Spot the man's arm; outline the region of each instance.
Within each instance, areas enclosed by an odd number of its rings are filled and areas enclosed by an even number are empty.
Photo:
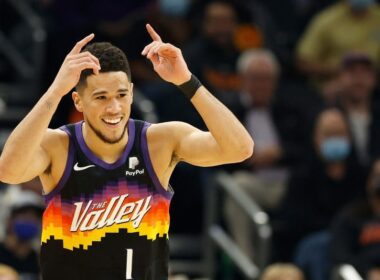
[[[171,125],[168,140],[173,142],[173,152],[177,160],[182,160],[196,165],[205,166],[216,165],[226,163],[239,162],[251,156],[253,151],[253,141],[251,137],[244,127],[230,111],[208,91],[205,87],[201,86],[196,90],[195,94],[191,97],[191,101],[203,119],[209,131],[205,132],[199,130],[187,124],[177,122]],[[170,44],[163,43],[158,35],[149,24],[147,29],[153,40],[141,53],[153,62],[154,69],[163,79],[176,85],[180,85],[190,80],[191,74],[187,67],[182,55],[181,50]]]
[[[10,135],[5,145],[0,158],[0,181],[15,184],[27,181],[41,174],[48,168],[51,163],[51,147],[54,147],[54,142],[59,140],[59,133],[48,129],[48,126],[56,109],[62,97],[70,91],[77,83],[79,79],[81,71],[85,69],[93,69],[96,74],[99,70],[99,62],[95,57],[88,53],[80,53],[81,49],[95,36],[92,34],[78,42],[65,59],[53,83],[48,90],[23,120],[18,125]]]
[[[22,183],[31,179],[42,173],[50,165],[50,157],[48,153],[42,145],[44,137],[46,140],[50,136],[46,131],[49,123],[58,105],[60,98],[52,92],[48,90],[31,111],[20,123],[14,130],[9,137],[5,145],[0,158],[0,181],[7,183],[14,184]]]
[[[175,156],[179,159],[186,161],[195,165],[204,166],[210,166],[243,161],[251,156],[253,151],[253,141],[251,137],[244,127],[226,106],[225,106],[210,93],[206,88],[201,86],[191,100],[192,103],[199,113],[204,121],[209,131],[205,132],[198,130],[191,126],[182,128],[182,135],[176,138],[179,142],[174,151]]]

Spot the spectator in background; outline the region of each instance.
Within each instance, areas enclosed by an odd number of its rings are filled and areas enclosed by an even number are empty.
[[[188,40],[184,48],[184,55],[187,59],[189,67],[208,87],[212,88],[215,95],[239,118],[243,118],[244,112],[238,94],[240,87],[240,81],[236,69],[236,61],[242,49],[254,45],[258,47],[262,44],[260,30],[253,25],[248,19],[252,14],[244,15],[244,24],[240,24],[241,17],[240,12],[243,1],[237,0],[228,1],[224,0],[199,1],[193,0],[189,10],[185,10],[187,15],[188,23],[193,23],[193,27],[197,26],[198,32],[195,38]],[[175,87],[162,83],[153,83],[144,83],[140,88],[155,104],[161,121],[169,121],[175,119],[188,122],[204,130],[204,124],[196,112],[177,91]],[[158,0],[160,13],[164,15],[164,19],[160,19],[161,27],[170,27],[174,34],[183,33],[190,33],[187,28],[178,29],[182,24],[173,25],[184,16],[183,8],[189,9],[187,1]],[[176,5],[183,6],[177,13],[170,12]],[[181,39],[182,43],[186,41]]]
[[[127,1],[121,0],[102,0],[92,1],[90,0],[86,9],[91,19],[97,41],[109,41],[121,48],[127,55],[133,69],[135,69],[134,74],[134,81],[138,83],[142,81],[150,81],[158,79],[157,75],[151,69],[150,65],[141,54],[142,50],[149,41],[149,37],[145,33],[145,25],[154,6],[156,1],[152,0]]]
[[[374,100],[374,94],[376,83],[376,71],[374,62],[368,55],[361,53],[350,53],[345,55],[342,61],[339,77],[340,88],[338,94],[338,102],[342,108],[348,119],[353,139],[353,145],[359,160],[363,166],[368,166],[371,159],[371,153],[374,153],[375,147],[379,143],[374,130],[378,129],[371,125],[377,122],[379,108],[377,104]]]
[[[365,174],[352,153],[352,142],[349,130],[349,125],[342,112],[337,109],[328,109],[321,112],[316,122],[313,139],[315,150],[314,155],[301,167],[293,172],[289,180],[288,191],[281,206],[275,216],[274,223],[274,259],[278,261],[291,261],[295,246],[302,238],[309,234],[328,228],[333,216],[346,204],[364,193],[363,187]]]
[[[217,97],[236,114],[239,115],[240,105],[238,94],[240,87],[240,81],[236,69],[236,62],[239,56],[240,52],[238,48],[235,44],[234,38],[239,26],[239,15],[236,8],[232,3],[227,1],[212,1],[206,5],[204,9],[201,30],[201,35],[188,45],[184,50],[184,54],[194,74],[201,78],[207,86],[211,88]]]
[[[270,51],[264,50],[253,50],[245,52],[241,55],[238,61],[238,66],[242,81],[242,97],[245,101],[247,111],[245,118],[244,125],[250,134],[259,137],[255,139],[255,156],[247,161],[248,170],[234,173],[234,178],[244,191],[266,209],[274,208],[278,203],[284,193],[287,176],[287,170],[279,165],[279,163],[284,154],[280,136],[272,114],[272,103],[280,72],[279,65],[275,57]],[[225,207],[227,224],[234,238],[239,246],[249,257],[253,259],[254,254],[252,238],[253,234],[249,220],[249,216],[242,213],[241,208],[228,196]],[[239,215],[240,219],[236,219]]]
[[[305,279],[301,270],[294,265],[286,263],[276,263],[278,264],[273,264],[267,267],[264,271],[260,279],[261,280],[303,280]]]
[[[376,74],[374,62],[365,53],[351,52],[344,56],[341,63],[337,80],[337,92],[330,96],[335,96],[335,103],[339,105],[346,116],[352,137],[352,144],[353,152],[358,159],[359,163],[363,168],[367,169],[372,156],[375,156],[372,147],[376,148],[378,142],[376,136],[376,118],[377,112],[376,105],[373,101],[373,95],[376,83]],[[330,236],[329,232],[318,232],[303,240],[298,248],[297,253],[296,262],[304,271],[310,280],[324,280],[328,275],[330,262],[323,261],[327,258],[325,247],[329,244]],[[313,258],[308,258],[308,251],[314,251]],[[317,258],[318,254],[321,257]]]
[[[361,51],[365,53],[374,61],[376,65],[380,65],[380,6],[373,0],[340,0],[339,2],[324,10],[315,16],[299,42],[296,55],[299,70],[313,78],[317,78],[319,85],[329,80],[338,72],[341,59],[348,52],[353,51]]]
[[[161,36],[165,38],[173,44],[181,47],[188,39],[190,28],[186,16],[192,0],[144,0],[140,1],[108,0],[98,0],[93,3],[89,4],[91,15],[95,19],[93,22],[95,28],[96,40],[109,41],[120,47],[126,53],[134,71],[134,81],[139,87],[143,86],[148,82],[157,84],[160,80],[157,74],[153,70],[149,62],[141,55],[141,51],[151,41],[145,30],[145,26],[147,22],[154,24],[160,32]]]
[[[0,280],[18,280],[20,279],[18,273],[12,268],[6,265],[0,263]]]
[[[240,52],[234,44],[234,36],[238,26],[239,20],[235,5],[230,2],[221,0],[212,0],[205,4],[199,3],[195,7],[197,12],[194,16],[200,13],[198,9],[203,9],[200,29],[201,34],[189,42],[184,48],[184,56],[188,62],[189,68],[197,76],[203,81],[205,85],[212,89],[215,95],[238,117],[243,116],[243,110],[238,95],[240,84],[235,65]],[[167,121],[175,119],[188,122],[191,124],[203,129],[205,125],[195,110],[188,103],[183,96],[179,95],[176,88],[162,83],[159,85],[150,83],[143,85],[142,90],[156,105],[161,121]],[[167,13],[167,9],[161,4],[162,11]],[[171,110],[167,110],[170,106]]]
[[[3,240],[5,235],[7,221],[10,213],[10,209],[15,205],[30,204],[35,204],[41,207],[43,206],[43,200],[41,196],[42,185],[38,177],[28,182],[23,183],[19,185],[9,185],[5,184],[0,186],[1,187],[0,192],[0,240]]]
[[[192,30],[190,23],[187,18],[193,0],[157,0],[157,9],[159,13],[155,13],[160,15],[158,20],[163,28],[169,32],[170,41],[177,45],[182,46],[189,40],[190,34]]]
[[[255,144],[255,156],[250,159],[246,164],[248,170],[235,173],[236,179],[243,188],[250,192],[256,201],[262,206],[267,209],[273,208],[278,202],[284,189],[285,181],[287,177],[287,171],[278,165],[284,156],[284,150],[282,144],[282,140],[278,130],[278,123],[273,114],[273,105],[278,82],[280,74],[280,68],[278,62],[271,51],[263,49],[245,51],[239,58],[237,65],[242,83],[241,94],[241,104],[245,107],[244,124],[248,131],[257,138]],[[232,220],[236,220],[235,218],[237,213],[231,215]],[[238,230],[240,233],[240,226]]]
[[[4,241],[0,245],[0,263],[10,266],[19,272],[21,279],[35,280],[39,279],[40,268],[39,267],[38,254],[34,248],[34,243],[40,241],[40,226],[43,209],[36,194],[34,194],[36,200],[30,200],[30,193],[27,194],[23,193],[18,198],[13,205],[7,222],[6,235]]]
[[[278,206],[285,192],[289,173],[289,166],[294,165],[300,161],[307,148],[300,143],[295,143],[287,136],[299,133],[301,126],[293,126],[293,121],[289,122],[289,118],[284,108],[289,105],[282,104],[277,99],[277,87],[280,76],[280,67],[278,61],[271,51],[263,49],[245,51],[238,59],[237,66],[242,83],[241,94],[241,102],[245,108],[244,124],[250,134],[255,136],[255,155],[246,162],[243,170],[238,171],[233,174],[236,181],[246,193],[267,211],[271,212]],[[252,241],[253,233],[250,226],[249,217],[242,214],[240,207],[231,199],[227,198],[225,208],[227,224],[238,244],[245,253],[252,258],[254,253]],[[306,121],[299,118],[299,122]]]
[[[347,263],[353,265],[364,278],[370,280],[380,279],[380,187],[380,161],[379,159],[374,162],[367,184],[367,195],[366,199],[352,203],[342,211],[334,220],[332,227],[332,231],[331,254],[334,265],[338,265]]]

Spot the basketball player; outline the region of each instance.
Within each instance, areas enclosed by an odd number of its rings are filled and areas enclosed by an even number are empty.
[[[53,83],[31,111],[14,130],[7,141],[0,159],[0,180],[7,183],[21,183],[40,175],[47,206],[43,216],[41,258],[43,280],[77,279],[106,280],[126,279],[143,280],[160,280],[168,278],[168,255],[169,206],[173,193],[169,183],[169,178],[178,162],[183,161],[199,166],[210,166],[241,161],[251,156],[254,142],[242,125],[225,106],[210,94],[190,72],[179,49],[170,44],[164,43],[151,26],[146,25],[152,41],[142,52],[152,63],[155,70],[161,78],[178,86],[189,98],[207,125],[209,132],[201,131],[186,123],[174,122],[151,124],[129,118],[133,96],[133,85],[127,60],[123,52],[109,43],[94,43],[81,50],[94,38],[93,33],[77,43],[65,59]],[[76,87],[72,95],[77,110],[84,113],[84,121],[53,130],[47,128],[62,97]]]

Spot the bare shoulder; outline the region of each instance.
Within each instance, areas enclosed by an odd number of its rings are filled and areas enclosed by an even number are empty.
[[[62,175],[64,171],[66,164],[69,152],[69,135],[61,129],[48,129],[45,134],[41,145],[42,149],[44,149],[50,159],[50,164],[43,174],[39,175],[42,182],[45,193],[49,193],[56,186]]]
[[[149,127],[147,131],[147,136],[149,147],[153,148],[154,147],[163,150],[162,152],[170,154],[170,156],[176,156],[172,154],[178,149],[181,144],[182,140],[196,134],[193,132],[197,132],[201,131],[189,124],[184,122],[174,121],[161,123],[154,124]]]
[[[67,133],[60,129],[47,129],[42,142],[42,148],[44,148],[46,152],[50,154],[54,154],[62,150],[63,148],[63,152],[67,151],[67,149],[69,141],[69,137]]]
[[[147,138],[149,149],[151,153],[155,154],[156,157],[161,157],[166,154],[170,157],[173,150],[175,146],[175,131],[178,125],[177,122],[165,122],[163,123],[159,123],[150,125],[147,130]]]
[[[151,124],[147,130],[147,140],[148,148],[153,167],[154,170],[163,186],[168,186],[170,177],[178,160],[175,158],[174,151],[177,144],[176,135],[177,131],[183,126],[183,123],[177,122],[163,122],[165,123]]]
[[[147,133],[147,137],[148,147],[153,166],[154,169],[160,181],[163,186],[167,186],[171,175],[177,163],[179,162],[179,158],[176,156],[175,151],[179,143],[179,139],[181,139],[181,135],[185,135],[185,131],[190,131],[194,128],[190,125],[182,122],[175,121],[171,122],[168,122],[153,124],[148,128]]]
[[[172,121],[170,122],[165,122],[161,123],[153,124],[149,127],[147,131],[148,135],[149,138],[153,139],[158,138],[158,139],[162,139],[162,141],[168,141],[177,139],[177,135],[178,136],[184,133],[195,130],[195,128],[191,125],[187,123],[178,121]]]

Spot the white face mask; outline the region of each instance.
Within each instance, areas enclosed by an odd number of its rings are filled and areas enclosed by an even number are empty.
[[[159,7],[162,13],[166,15],[180,17],[184,16],[188,10],[190,5],[190,1],[188,0],[159,0]]]
[[[370,6],[375,3],[375,0],[348,0],[349,5],[354,9],[361,10],[368,8]]]

